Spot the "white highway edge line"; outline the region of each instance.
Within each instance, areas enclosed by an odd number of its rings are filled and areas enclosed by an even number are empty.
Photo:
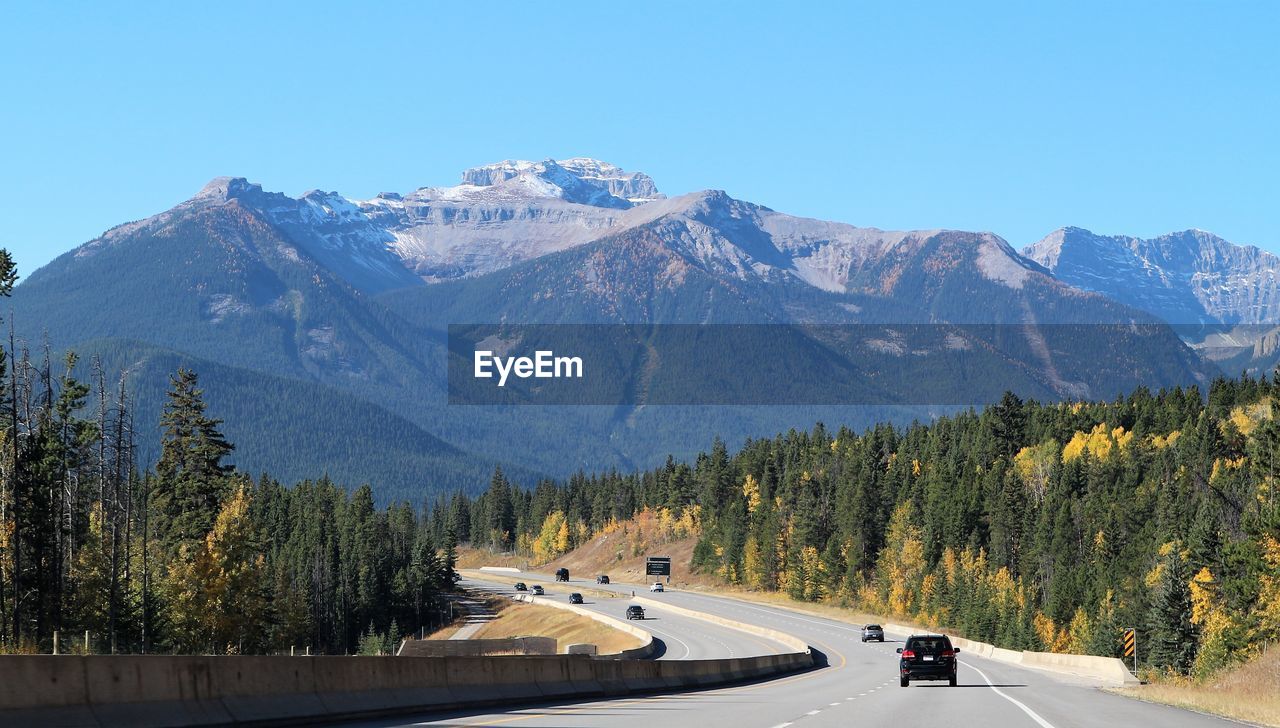
[[[646,625],[646,626],[642,628],[653,633],[662,635],[673,640],[681,645],[685,651],[685,654],[678,659],[684,659],[691,656],[692,652],[688,644],[686,643],[678,637],[668,632],[651,627]]]
[[[978,673],[995,693],[1001,697],[1012,703],[1019,708],[1043,728],[1054,728],[1054,726],[1043,718],[1033,710],[1021,702],[999,690],[986,674],[976,667],[967,662],[960,663]]]

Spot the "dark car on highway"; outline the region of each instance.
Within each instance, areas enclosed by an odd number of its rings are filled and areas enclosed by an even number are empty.
[[[636,605],[632,605],[627,608],[626,617],[629,620],[641,620],[645,619],[645,615],[643,607]]]
[[[569,596],[569,603],[574,604],[583,604],[583,598],[582,594],[578,593],[571,593]]]
[[[599,575],[596,579],[596,584],[610,584],[610,579],[608,575]]]
[[[562,568],[557,569],[555,573],[555,580],[561,582],[565,582],[569,581],[569,572],[567,568],[560,567]]]
[[[527,585],[523,582],[518,582],[514,584],[514,588],[516,591],[523,592],[528,590]]]
[[[953,647],[948,637],[944,635],[925,634],[908,636],[905,647],[896,650],[900,655],[900,685],[907,688],[911,680],[948,680],[951,687],[957,684],[957,655],[961,650]]]
[[[883,643],[885,639],[883,628],[877,624],[866,624],[861,631],[861,641],[864,642],[875,640]]]
[[[534,585],[532,588],[532,593],[536,595],[544,595],[544,588],[539,585]]]

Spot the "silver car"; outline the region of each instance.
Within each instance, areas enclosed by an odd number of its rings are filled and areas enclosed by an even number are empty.
[[[864,643],[871,640],[875,640],[883,643],[885,639],[884,632],[881,626],[877,624],[868,624],[863,626],[861,633],[861,641]]]

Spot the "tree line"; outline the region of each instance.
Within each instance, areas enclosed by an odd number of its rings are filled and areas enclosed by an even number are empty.
[[[403,632],[430,630],[448,619],[442,595],[453,586],[454,545],[448,538],[434,539],[420,511],[402,503],[378,509],[368,484],[350,492],[325,478],[285,486],[266,475],[254,479],[228,465],[234,447],[220,432],[221,421],[209,416],[196,373],[180,369],[171,377],[161,420],[160,454],[153,470],[138,470],[133,405],[124,374],[109,380],[101,365],[92,361],[87,381],[80,378],[83,365],[73,353],[56,362],[47,345],[35,354],[15,338],[12,329],[0,353],[0,652],[50,652],[56,634],[62,635],[62,650],[85,649],[78,635],[90,632],[92,652],[240,654],[282,652],[295,648],[334,654],[389,649]],[[0,249],[0,294],[8,295],[17,279],[10,255]]]
[[[438,498],[431,509],[430,530],[485,547],[522,553],[535,562],[547,561],[646,511],[697,535],[693,567],[744,588],[785,593],[798,600],[844,604],[889,617],[916,620],[1010,648],[1120,656],[1122,629],[1137,628],[1143,664],[1167,671],[1208,675],[1280,638],[1280,496],[1277,492],[1280,380],[1243,378],[1216,380],[1207,388],[1140,389],[1114,401],[1041,404],[1008,394],[997,405],[899,428],[884,423],[860,433],[822,426],[749,442],[732,456],[721,441],[689,463],[674,462],[640,473],[598,473],[520,489],[496,471],[488,489],[475,497]]]

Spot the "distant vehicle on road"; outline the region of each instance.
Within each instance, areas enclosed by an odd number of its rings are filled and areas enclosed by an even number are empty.
[[[528,590],[527,585],[523,582],[518,582],[514,584],[514,589],[519,592],[523,592]]]
[[[643,607],[636,605],[630,605],[626,611],[626,618],[629,620],[641,620],[645,619],[645,615]]]
[[[924,634],[907,637],[906,646],[897,650],[900,655],[900,687],[908,687],[911,680],[948,680],[951,687],[957,684],[957,655],[961,650],[953,647],[947,635]]]
[[[532,593],[536,595],[544,595],[544,588],[540,585],[534,585],[532,588]]]
[[[574,604],[583,604],[583,598],[582,594],[578,593],[571,593],[569,596],[569,603]]]
[[[600,575],[596,577],[596,584],[610,584],[610,579],[608,575]]]
[[[557,569],[555,573],[555,580],[559,582],[569,582],[569,572],[567,568],[562,567]]]
[[[665,590],[663,584],[660,582],[655,582],[650,586],[649,591],[654,592],[664,592]]]
[[[883,643],[885,638],[883,628],[877,624],[868,624],[863,626],[861,633],[861,641],[864,643],[871,640],[875,640]]]

